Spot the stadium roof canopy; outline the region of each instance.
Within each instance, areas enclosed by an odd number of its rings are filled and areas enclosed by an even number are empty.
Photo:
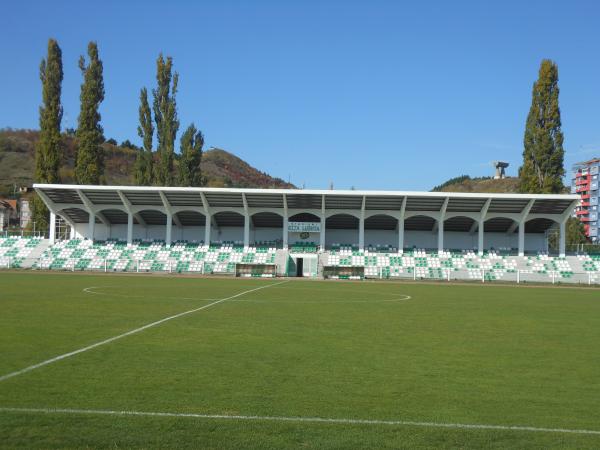
[[[222,226],[239,225],[236,217],[264,213],[259,226],[281,226],[281,217],[291,218],[304,214],[326,218],[336,215],[336,228],[352,227],[357,218],[365,219],[383,215],[411,221],[413,229],[431,229],[431,222],[453,219],[458,231],[462,231],[459,217],[492,222],[489,231],[508,231],[514,222],[534,221],[526,232],[543,232],[555,223],[564,222],[580,200],[577,195],[557,194],[514,194],[349,190],[256,189],[234,188],[109,186],[46,184],[34,184],[35,188],[51,211],[62,216],[70,223],[88,223],[90,212],[96,216],[96,221],[107,224],[127,223],[127,214],[135,214],[137,223],[150,224],[164,224],[164,215],[171,215],[176,225],[203,225],[206,217],[218,214]],[[467,229],[472,225],[468,222],[461,226]],[[267,213],[273,216],[270,220]]]

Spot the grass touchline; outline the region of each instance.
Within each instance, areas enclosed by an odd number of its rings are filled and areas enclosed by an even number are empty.
[[[573,429],[540,427],[514,425],[469,424],[457,423],[444,423],[401,420],[352,419],[317,417],[295,417],[273,416],[243,415],[210,414],[190,413],[156,412],[125,410],[127,411],[56,408],[34,408],[0,407],[0,412],[22,412],[26,413],[100,415],[157,417],[171,417],[224,420],[298,422],[343,424],[370,425],[411,426],[423,427],[469,429],[523,431],[549,433],[562,433],[592,435],[600,435],[600,430]]]

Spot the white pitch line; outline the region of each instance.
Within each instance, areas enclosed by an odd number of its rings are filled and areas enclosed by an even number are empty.
[[[400,420],[354,419],[314,417],[297,417],[246,415],[233,415],[186,413],[156,412],[132,411],[78,409],[44,408],[34,408],[0,407],[0,412],[18,412],[27,413],[97,415],[157,417],[168,417],[185,418],[250,421],[294,422],[307,423],[324,423],[348,425],[372,425],[395,426],[409,426],[435,428],[489,430],[514,431],[592,435],[600,435],[600,430],[556,428],[525,426],[478,424],[448,423]]]
[[[81,290],[88,294],[101,295],[106,296],[126,298],[145,298],[143,299],[152,298],[184,300],[209,301],[214,301],[219,299],[211,298],[206,298],[184,297],[168,297],[156,296],[152,297],[139,295],[127,295],[111,293],[99,292],[93,289],[99,289],[113,287],[115,286],[89,286]]]
[[[260,303],[283,304],[336,304],[359,303],[391,303],[407,301],[412,299],[411,295],[399,294],[403,296],[401,298],[366,300],[321,300],[307,301],[297,300],[299,301],[280,299],[261,300],[251,299],[242,299],[234,300],[234,302],[245,303]]]
[[[42,362],[38,363],[17,371],[0,376],[0,382],[44,366],[61,360],[95,348],[112,342],[125,337],[129,336],[171,320],[211,307],[218,304],[241,296],[252,292],[289,282],[289,280],[270,284],[247,290],[229,297],[223,298],[198,308],[182,312],[159,320],[110,338],[101,341],[79,349],[60,355]]]

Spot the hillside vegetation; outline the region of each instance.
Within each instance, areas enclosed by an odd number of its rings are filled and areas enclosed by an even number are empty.
[[[433,188],[432,191],[437,192],[449,192],[482,193],[518,193],[519,178],[515,177],[507,177],[503,179],[494,179],[491,177],[482,177],[472,178],[467,175],[463,175],[451,179]]]
[[[205,152],[201,164],[203,175],[206,179],[206,186],[215,187],[281,188],[295,187],[279,178],[275,178],[255,168],[236,156],[222,149],[212,149]],[[36,130],[22,130],[2,129],[0,133],[0,194],[6,194],[12,191],[14,185],[21,186],[31,186],[34,181],[34,149],[40,133]],[[105,152],[105,184],[133,185],[133,167],[138,149],[120,145],[114,145],[106,141],[102,146]],[[62,134],[64,152],[60,172],[60,178],[63,183],[74,183],[74,165],[76,145],[76,138],[70,135]],[[175,164],[177,168],[177,158]]]

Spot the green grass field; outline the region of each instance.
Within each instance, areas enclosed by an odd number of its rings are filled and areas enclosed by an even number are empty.
[[[600,431],[600,290],[592,289],[373,282],[329,282],[219,279],[154,276],[86,275],[0,272],[0,447],[13,448],[415,448],[600,448],[600,434],[518,429],[469,428],[444,424],[489,425]],[[7,378],[1,377],[182,312],[229,299],[71,356]],[[111,414],[107,411],[174,413],[170,416]],[[272,418],[315,418],[340,419],[333,423]],[[369,423],[343,423],[346,419],[373,420]],[[431,423],[427,424],[385,423],[378,421]],[[220,418],[193,415],[230,416]]]

